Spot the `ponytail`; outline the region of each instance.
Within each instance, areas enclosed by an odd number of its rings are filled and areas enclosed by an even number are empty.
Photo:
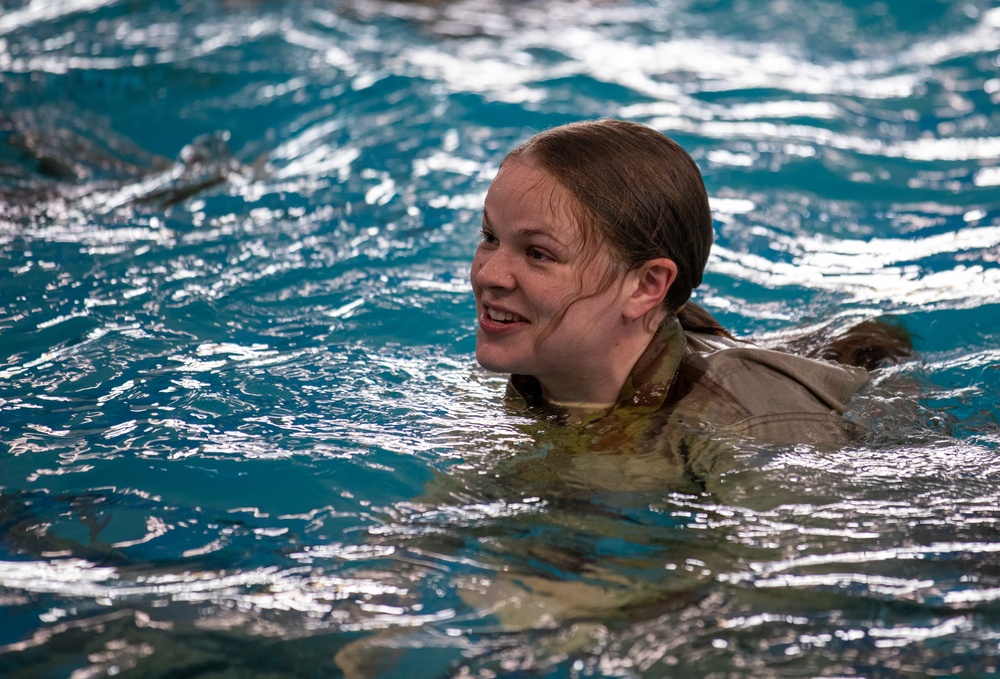
[[[679,308],[676,315],[684,331],[705,334],[710,334],[735,339],[708,311],[690,301],[688,301]]]

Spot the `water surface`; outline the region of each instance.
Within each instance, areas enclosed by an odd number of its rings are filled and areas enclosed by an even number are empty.
[[[996,418],[1000,405],[1000,7],[982,0],[963,2],[535,2],[149,2],[4,2],[0,22],[0,672],[4,677],[443,676],[802,677],[993,676],[1000,656],[1000,438]],[[737,333],[775,341],[794,328],[889,314],[914,333],[919,359],[883,371],[853,412],[872,421],[870,436],[849,450],[734,446],[722,472],[694,482],[661,466],[586,447],[586,436],[503,408],[503,379],[475,366],[473,302],[467,279],[484,193],[505,151],[538,129],[599,115],[632,118],[668,133],[692,153],[706,177],[716,222],[716,246],[697,299]]]

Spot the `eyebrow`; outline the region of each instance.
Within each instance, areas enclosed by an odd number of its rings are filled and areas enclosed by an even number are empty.
[[[569,247],[564,243],[555,237],[549,230],[541,228],[521,228],[514,231],[514,237],[525,239],[537,236],[545,237],[564,247]],[[483,221],[487,227],[492,228],[487,211],[484,206],[482,213],[482,217]]]

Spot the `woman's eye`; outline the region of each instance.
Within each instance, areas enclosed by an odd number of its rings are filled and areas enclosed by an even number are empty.
[[[529,248],[527,252],[528,257],[533,260],[538,261],[548,261],[552,258],[545,253],[541,251],[534,248]]]
[[[482,243],[494,245],[498,243],[496,236],[489,232],[482,229],[480,233]]]

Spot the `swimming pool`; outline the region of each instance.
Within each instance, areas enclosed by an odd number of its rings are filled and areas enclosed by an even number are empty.
[[[1000,656],[1000,265],[1000,8],[989,2],[726,1],[445,3],[77,0],[4,3],[0,31],[0,677],[445,676],[802,677],[993,676]],[[738,334],[780,338],[781,331],[857,317],[889,314],[914,332],[920,359],[887,371],[854,410],[874,423],[865,442],[842,452],[745,446],[733,451],[734,469],[696,484],[586,446],[586,436],[505,411],[502,380],[475,365],[473,302],[467,279],[483,195],[504,152],[534,131],[577,118],[628,117],[670,133],[699,161],[712,198],[717,243],[698,300]]]

